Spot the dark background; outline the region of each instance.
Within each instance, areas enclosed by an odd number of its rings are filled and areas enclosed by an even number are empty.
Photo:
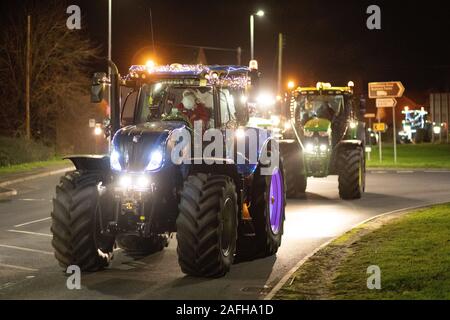
[[[448,35],[450,30],[449,1],[358,1],[354,0],[340,1],[314,1],[310,0],[284,1],[237,1],[231,0],[187,1],[113,0],[113,58],[125,74],[130,64],[142,63],[152,55],[149,8],[152,7],[155,38],[157,46],[155,59],[160,63],[192,62],[198,53],[196,49],[169,46],[161,44],[184,44],[230,48],[243,47],[243,64],[249,61],[249,14],[261,8],[267,13],[263,18],[255,17],[255,54],[269,86],[276,77],[276,50],[278,33],[283,32],[286,37],[284,72],[284,81],[291,78],[303,85],[315,84],[319,80],[343,85],[352,79],[365,90],[368,81],[402,80],[409,94],[425,95],[431,91],[450,91],[450,41]],[[82,27],[95,43],[102,46],[102,55],[107,56],[107,0],[74,0],[69,3],[80,5],[83,17]],[[382,13],[382,30],[371,31],[366,28],[366,8],[372,4],[380,5]],[[208,64],[236,64],[236,55],[232,52],[205,51]],[[27,1],[2,0],[1,23],[5,22],[4,15]],[[97,62],[94,67],[104,69],[106,64]],[[39,5],[51,5],[51,1],[39,1]]]

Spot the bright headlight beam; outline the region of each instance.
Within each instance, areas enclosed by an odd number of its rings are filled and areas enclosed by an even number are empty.
[[[149,182],[150,184],[149,178],[145,176],[139,176],[136,183],[137,185],[137,187],[142,188],[148,188],[149,186]]]
[[[312,143],[308,143],[308,145],[307,143],[305,147],[306,151],[306,152],[311,153],[315,152],[314,151],[314,145]]]
[[[131,185],[132,181],[131,177],[127,175],[124,175],[120,177],[119,181],[119,185],[123,188],[129,188]]]
[[[151,171],[159,169],[162,165],[163,159],[163,154],[161,150],[156,150],[152,152],[151,151],[149,164],[148,164],[146,169],[147,171]]]

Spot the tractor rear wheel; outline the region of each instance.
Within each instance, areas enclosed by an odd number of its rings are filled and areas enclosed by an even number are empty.
[[[154,235],[150,237],[144,238],[137,235],[129,235],[121,234],[123,235],[118,235],[116,240],[119,247],[123,249],[127,254],[134,256],[143,256],[152,254],[163,250],[168,245],[169,239],[168,235]]]
[[[107,266],[112,258],[115,239],[112,236],[102,235],[101,230],[101,201],[97,185],[101,183],[102,179],[101,174],[97,173],[76,171],[67,174],[60,179],[60,183],[56,188],[56,196],[53,200],[53,210],[51,214],[52,222],[51,230],[53,235],[52,244],[56,258],[61,266],[66,269],[69,265],[77,265],[83,271],[96,271]]]
[[[238,240],[238,255],[241,260],[246,260],[267,257],[275,254],[280,246],[284,229],[285,207],[286,202],[285,195],[285,186],[283,170],[277,167],[270,176],[263,176],[258,173],[255,178],[252,195],[252,201],[249,209],[255,232],[253,237],[241,235]]]
[[[225,275],[229,270],[233,262],[236,249],[238,208],[236,190],[234,182],[228,176],[198,173],[189,176],[184,185],[179,206],[179,215],[176,222],[178,247],[177,248],[179,264],[184,273],[192,276],[213,277],[219,277]]]
[[[338,179],[339,187],[339,194],[342,199],[347,200],[360,199],[365,188],[365,160],[362,148],[358,148],[352,149],[345,149],[340,152],[339,157],[339,175]]]
[[[284,161],[284,169],[286,174],[285,178],[286,182],[286,196],[289,198],[301,198],[304,194],[306,190],[307,186],[307,178],[304,172],[303,163],[301,155],[301,150],[298,145],[294,144],[281,145],[282,154]]]

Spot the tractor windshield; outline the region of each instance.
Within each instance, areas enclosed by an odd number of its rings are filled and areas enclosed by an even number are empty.
[[[303,119],[308,118],[322,118],[327,119],[331,121],[334,117],[339,115],[343,108],[344,104],[344,99],[343,95],[308,95],[300,97],[298,102],[301,113]]]
[[[213,93],[211,87],[180,86],[157,83],[155,84],[146,84],[142,86],[138,104],[139,104],[138,122],[142,123],[156,119],[162,119],[175,120],[182,119],[192,124],[196,121],[201,121],[204,128],[214,127],[214,122],[213,109],[214,105],[213,100]]]

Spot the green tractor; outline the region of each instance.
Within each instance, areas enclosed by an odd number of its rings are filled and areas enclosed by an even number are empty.
[[[291,198],[299,198],[305,193],[307,186],[307,177],[326,177],[330,175],[338,175],[339,195],[343,200],[360,199],[365,189],[365,174],[366,170],[365,155],[365,123],[358,120],[358,105],[354,99],[353,90],[354,84],[350,81],[347,87],[334,87],[330,84],[318,82],[316,87],[299,87],[286,96],[285,102],[281,109],[280,134],[280,149],[284,158],[284,164],[286,172],[287,196]]]

